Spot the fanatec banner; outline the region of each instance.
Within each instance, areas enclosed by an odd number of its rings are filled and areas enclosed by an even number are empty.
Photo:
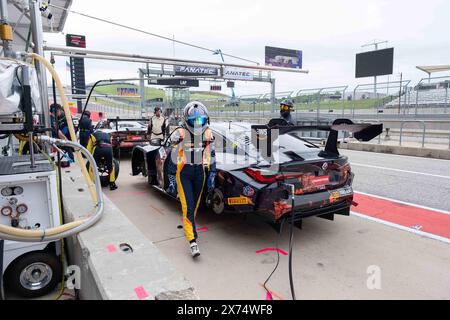
[[[232,67],[225,67],[224,69],[224,73],[223,77],[224,79],[237,80],[246,80],[250,81],[254,79],[253,74],[251,71],[243,69]]]
[[[175,69],[175,74],[179,76],[218,76],[220,71],[216,68],[209,67],[189,66],[177,65],[173,68]]]

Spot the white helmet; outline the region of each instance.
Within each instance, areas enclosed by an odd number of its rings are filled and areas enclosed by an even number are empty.
[[[209,124],[209,118],[208,111],[205,105],[197,101],[193,101],[188,104],[185,108],[183,114],[183,118],[185,126],[191,133],[198,135],[203,134],[207,128]]]

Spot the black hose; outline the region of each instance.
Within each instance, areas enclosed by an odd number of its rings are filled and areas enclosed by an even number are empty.
[[[2,239],[0,239],[0,300],[6,300],[4,293],[3,282],[3,269],[4,251],[4,240]]]
[[[292,197],[292,204],[291,223],[290,230],[289,251],[289,274],[290,286],[292,298],[295,302],[296,298],[294,285],[293,276],[292,264],[293,256],[293,252],[292,254],[293,248],[294,227],[295,219],[294,209],[295,203],[295,194],[293,194]]]
[[[86,111],[92,94],[97,85],[101,83],[101,82],[110,81],[111,83],[111,80],[100,80],[96,82],[95,82],[93,86],[91,88],[87,99],[82,113],[80,117],[80,120],[82,119],[85,114]],[[79,130],[79,126],[81,121],[80,121],[78,127],[77,126],[77,131]]]

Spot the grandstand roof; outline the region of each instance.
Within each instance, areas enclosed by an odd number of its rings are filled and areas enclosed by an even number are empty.
[[[417,70],[418,69],[424,72],[425,72],[430,75],[434,73],[441,72],[450,71],[450,65],[441,65],[439,66],[417,66]]]

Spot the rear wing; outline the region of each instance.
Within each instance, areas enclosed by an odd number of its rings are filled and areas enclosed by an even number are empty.
[[[329,158],[339,157],[338,144],[338,135],[339,131],[344,131],[353,133],[354,138],[359,141],[366,142],[370,141],[383,133],[383,124],[354,124],[350,119],[336,119],[331,126],[289,126],[285,120],[281,119],[272,119],[268,125],[256,125],[252,126],[252,141],[258,151],[265,149],[266,154],[270,159],[272,156],[272,143],[277,139],[277,135],[282,135],[300,131],[325,131],[330,132],[325,148],[318,156]]]

